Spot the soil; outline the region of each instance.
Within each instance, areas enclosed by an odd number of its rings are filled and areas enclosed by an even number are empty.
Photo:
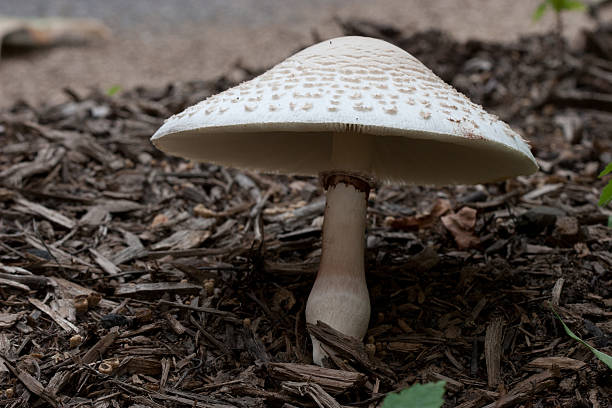
[[[604,182],[596,175],[612,158],[612,30],[601,25],[589,33],[584,47],[564,54],[555,35],[534,35],[509,43],[458,40],[438,30],[407,33],[397,27],[346,19],[339,24],[344,34],[378,36],[409,51],[451,84],[501,118],[529,139],[542,170],[534,175],[486,185],[437,188],[378,185],[370,196],[367,238],[367,276],[372,306],[370,328],[363,342],[344,337],[323,326],[305,327],[303,311],[319,260],[324,195],[316,179],[251,173],[167,157],[152,147],[148,139],[165,118],[210,95],[260,73],[267,67],[235,66],[214,80],[171,83],[160,87],[140,87],[112,96],[100,91],[66,90],[67,103],[41,106],[18,102],[0,112],[0,328],[0,403],[4,406],[98,406],[299,407],[378,406],[385,394],[417,382],[446,381],[446,407],[612,407],[611,372],[590,350],[568,337],[550,309],[554,308],[575,333],[608,355],[612,352],[612,236],[608,224],[612,211],[596,205]],[[339,354],[326,369],[311,366],[309,330]]]

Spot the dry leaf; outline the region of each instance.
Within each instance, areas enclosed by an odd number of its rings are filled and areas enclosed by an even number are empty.
[[[151,224],[151,228],[155,228],[156,226],[164,224],[168,222],[169,220],[167,216],[163,214],[159,214],[155,216]]]
[[[14,324],[22,317],[24,313],[20,312],[18,313],[0,313],[0,328],[8,328],[12,326]]]
[[[410,230],[417,230],[429,227],[437,221],[439,217],[443,215],[451,209],[450,201],[445,199],[438,199],[433,205],[429,211],[423,214],[399,218],[389,218],[385,220],[385,224],[390,227],[395,229]]]
[[[296,300],[292,292],[284,288],[279,288],[275,293],[272,300],[273,310],[284,310],[288,311],[296,304]]]
[[[477,245],[480,241],[474,234],[474,228],[476,224],[476,217],[477,211],[469,207],[463,207],[459,212],[446,215],[441,218],[443,224],[452,234],[456,242],[459,249],[466,249]]]

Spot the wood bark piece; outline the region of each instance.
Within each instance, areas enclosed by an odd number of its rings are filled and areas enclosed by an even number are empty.
[[[89,251],[93,256],[96,263],[108,274],[112,276],[117,274],[122,271],[109,260],[93,248],[90,248]]]
[[[50,395],[56,395],[61,389],[69,380],[72,374],[72,372],[68,370],[58,370],[52,377],[47,384],[45,388],[46,392]]]
[[[533,360],[527,364],[526,368],[548,369],[552,369],[555,367],[562,370],[569,370],[576,371],[581,369],[587,365],[582,361],[574,359],[567,357],[540,357]]]
[[[0,273],[0,279],[8,281],[37,289],[43,289],[48,287],[53,286],[53,280],[44,276],[32,275],[20,275],[8,273]]]
[[[419,344],[418,344],[403,342],[393,341],[395,342],[389,342],[387,348],[392,351],[407,353],[412,353],[421,349],[423,345]]]
[[[563,183],[557,183],[555,184],[547,184],[537,188],[522,196],[522,200],[528,202],[536,199],[542,196],[556,191],[563,188]]]
[[[33,175],[44,173],[48,172],[56,166],[64,156],[67,150],[63,147],[55,146],[46,146],[38,151],[36,158],[31,162],[19,163],[1,172],[0,173],[0,180],[3,180],[3,184],[9,187],[20,187],[25,179]]]
[[[0,329],[5,329],[10,327],[14,325],[14,324],[26,313],[22,311],[23,312],[14,313],[0,312]],[[2,351],[1,348],[0,351]]]
[[[30,245],[35,248],[41,251],[47,252],[53,260],[61,264],[67,264],[78,263],[89,267],[93,267],[93,265],[89,263],[84,261],[78,257],[70,254],[58,248],[47,245],[37,238],[30,235],[26,235],[25,241]]]
[[[94,137],[88,134],[54,129],[34,122],[21,122],[20,125],[26,128],[36,131],[47,140],[59,143],[66,148],[70,150],[77,151],[96,160],[101,163],[108,166],[118,158],[113,154],[99,144]]]
[[[553,372],[547,370],[541,373],[535,374],[517,384],[509,393],[502,397],[497,401],[482,408],[507,408],[514,407],[518,404],[529,399],[534,395],[539,393],[557,384],[552,373]]]
[[[319,408],[342,408],[342,406],[318,384],[307,382],[295,382],[287,381],[282,383],[283,390],[302,396],[308,396],[316,403]]]
[[[68,229],[72,229],[77,225],[76,221],[62,214],[57,211],[47,208],[41,205],[27,200],[23,198],[18,198],[14,200],[16,204],[20,205],[24,209],[29,212],[36,214],[54,223],[64,227]],[[18,206],[17,209],[21,209]]]
[[[186,329],[173,315],[169,313],[165,313],[164,316],[170,326],[176,334],[181,335],[185,333]]]
[[[27,292],[29,293],[30,289],[27,285],[11,280],[12,279],[7,279],[0,277],[0,286],[6,286],[10,287]]]
[[[231,354],[231,349],[222,342],[218,340],[211,334],[205,329],[205,327],[192,316],[190,316],[190,320],[192,324],[196,326],[200,332],[209,343],[213,345],[218,349],[224,354]]]
[[[564,278],[558,278],[551,292],[552,304],[555,306],[559,306],[560,297],[564,282]]]
[[[124,359],[116,370],[117,375],[132,374],[137,374],[153,376],[158,376],[162,370],[162,366],[159,359],[155,359],[136,356],[131,356]]]
[[[257,361],[268,362],[272,361],[272,358],[268,352],[265,346],[261,340],[253,330],[250,328],[244,331],[244,335],[245,345],[248,353]]]
[[[208,396],[174,389],[166,389],[167,394],[154,393],[150,393],[149,396],[154,399],[172,402],[190,407],[209,408],[236,408],[237,406],[218,401]],[[168,394],[177,394],[175,395],[166,395]],[[163,404],[167,406],[169,405]]]
[[[369,357],[361,340],[345,335],[332,328],[320,321],[315,325],[307,323],[307,330],[313,335],[324,345],[339,353],[344,357],[349,358],[354,360],[373,374],[379,375],[388,380],[394,377],[393,371],[376,360]]]
[[[95,292],[80,285],[62,278],[51,278],[53,283],[56,287],[56,293],[59,297],[66,298],[73,298],[82,295],[88,296]],[[112,301],[105,299],[101,299],[97,307],[108,309],[112,309],[118,306],[117,302]]]
[[[87,227],[97,227],[105,222],[108,218],[110,214],[103,206],[97,205],[91,207],[79,220],[79,225]]]
[[[177,232],[157,243],[151,246],[151,249],[156,250],[183,250],[197,247],[201,244],[211,235],[211,231],[195,230],[183,230]]]
[[[168,377],[172,364],[169,358],[162,358],[161,361],[161,367],[162,369],[160,381],[159,385],[162,392],[166,386],[168,378]]]
[[[58,405],[55,400],[55,396],[48,393],[40,382],[35,378],[27,372],[23,370],[18,367],[15,367],[7,361],[2,357],[0,355],[0,360],[22,383],[29,391],[38,396],[47,402],[54,407]]]
[[[53,310],[48,306],[43,303],[37,299],[33,298],[28,298],[28,301],[33,305],[46,314],[60,326],[61,328],[70,333],[72,332],[77,333],[79,332],[79,329],[73,324],[59,315],[59,313]]]
[[[494,388],[501,383],[501,356],[502,350],[503,328],[504,323],[502,318],[496,318],[487,326],[485,338],[485,355],[487,371],[488,385],[490,388]]]
[[[436,372],[433,372],[428,375],[428,377],[432,382],[442,381],[446,382],[446,389],[453,392],[458,392],[464,388],[464,384],[452,378]]]
[[[123,213],[143,209],[144,206],[134,201],[122,199],[105,199],[96,201],[96,206],[99,206],[109,213]]]
[[[220,310],[213,308],[202,307],[179,303],[175,302],[172,302],[162,299],[158,301],[160,305],[167,305],[179,308],[187,309],[200,312],[209,313],[221,316],[227,318],[231,319],[230,321],[237,323],[241,323],[242,325],[242,320],[237,317],[234,313]]]
[[[119,336],[119,327],[112,327],[106,335],[102,337],[99,341],[86,352],[80,360],[85,364],[89,364],[94,362],[98,360],[103,356],[105,352],[115,341]]]
[[[198,256],[204,256],[225,254],[236,249],[237,248],[231,247],[223,248],[201,248],[169,250],[151,251],[143,250],[132,258],[145,258],[152,259],[161,258],[167,256],[171,256],[175,258]]]
[[[318,384],[327,392],[333,395],[340,394],[350,389],[364,384],[367,378],[364,374],[353,372],[333,369],[312,365],[306,365],[291,363],[271,363],[267,366],[271,376],[280,381],[308,382]]]
[[[568,106],[576,108],[592,109],[601,111],[612,112],[612,95],[608,94],[595,92],[574,90],[566,90],[562,91],[558,91],[552,95],[551,100],[555,105]]]
[[[119,265],[130,260],[137,258],[148,252],[147,251],[137,236],[127,231],[122,232],[128,245],[128,247],[120,251],[116,254],[110,259],[115,265]]]
[[[128,297],[151,298],[158,297],[166,293],[184,295],[195,295],[199,293],[202,288],[202,286],[184,282],[157,282],[153,283],[141,283],[137,284],[129,283],[118,286],[115,291],[115,296]]]

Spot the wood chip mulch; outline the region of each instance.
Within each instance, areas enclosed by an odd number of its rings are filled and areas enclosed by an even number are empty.
[[[602,26],[587,34],[586,47],[561,56],[554,36],[529,37],[508,45],[477,42],[458,43],[443,33],[429,31],[406,37],[399,30],[366,22],[339,22],[347,34],[378,36],[407,49],[451,84],[526,135],[542,168],[536,175],[494,184],[440,188],[380,185],[371,193],[367,237],[367,276],[373,310],[365,342],[345,337],[325,325],[306,327],[303,311],[318,265],[324,197],[316,179],[250,173],[168,157],[155,150],[147,140],[167,116],[263,70],[240,67],[213,82],[176,83],[157,89],[135,89],[114,96],[66,90],[67,102],[52,106],[30,106],[18,102],[0,114],[0,406],[123,407],[376,407],[386,393],[419,382],[446,380],[446,407],[612,407],[611,372],[584,347],[567,336],[550,310],[552,304],[575,333],[602,351],[612,354],[612,234],[607,224],[612,212],[595,204],[605,181],[596,176],[612,158],[612,29]],[[311,365],[309,330],[336,354],[328,369]]]

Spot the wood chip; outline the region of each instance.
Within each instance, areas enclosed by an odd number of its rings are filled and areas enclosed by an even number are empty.
[[[47,393],[45,389],[41,383],[26,371],[17,366],[16,368],[1,356],[0,355],[0,363],[3,363],[5,367],[8,367],[9,369],[21,382],[29,391],[43,399],[47,402],[52,406],[57,406],[54,395]]]
[[[70,333],[78,333],[80,329],[73,324],[64,318],[57,312],[53,310],[48,306],[43,303],[37,299],[33,298],[28,298],[28,301],[33,305],[53,319],[61,328]]]
[[[565,279],[561,277],[561,278],[557,279],[551,293],[552,303],[554,306],[558,306],[559,304],[561,293]]]
[[[513,407],[520,403],[545,390],[556,385],[553,374],[548,370],[541,373],[535,374],[520,382],[504,396],[494,403],[487,405],[482,408],[506,408]]]
[[[3,180],[3,184],[4,184],[10,187],[21,187],[23,180],[33,175],[44,173],[48,172],[57,165],[64,156],[66,152],[65,148],[57,146],[46,146],[39,150],[35,159],[31,162],[19,163],[1,172],[0,173],[0,180]]]
[[[198,247],[211,235],[211,231],[193,230],[183,230],[177,232],[157,243],[151,246],[151,249],[156,250],[184,250]]]
[[[353,359],[367,370],[374,374],[387,378],[393,378],[394,374],[388,367],[382,365],[374,359],[370,358],[362,341],[352,337],[344,335],[323,322],[320,321],[315,325],[307,323],[308,331],[325,345],[340,353],[345,357]]]
[[[53,280],[44,276],[30,275],[25,275],[4,273],[0,273],[0,279],[6,282],[7,285],[23,285],[20,287],[25,289],[23,290],[30,291],[29,287],[36,289],[44,289],[54,285]]]
[[[0,312],[0,329],[8,328],[14,325],[25,313],[25,312],[12,313]]]
[[[527,202],[535,200],[535,199],[561,189],[564,185],[560,183],[555,184],[548,184],[538,188],[522,196],[522,200]]]
[[[576,371],[581,369],[587,365],[582,361],[574,359],[567,357],[539,357],[529,362],[526,367],[529,368],[535,368],[548,369],[552,370],[555,367],[559,369]]]
[[[200,285],[196,285],[184,282],[157,282],[153,283],[142,283],[136,284],[132,283],[122,284],[116,288],[115,293],[116,296],[124,297],[147,298],[151,298],[158,297],[166,293],[173,293],[181,295],[198,294],[202,288]]]
[[[100,360],[103,355],[104,355],[106,350],[114,343],[119,336],[119,327],[114,327],[109,330],[109,332],[105,335],[97,342],[81,357],[81,361],[85,364],[89,364]]]
[[[423,345],[419,344],[403,342],[399,342],[395,341],[397,342],[389,342],[387,347],[389,351],[393,351],[407,353],[412,353],[421,349]]]
[[[308,396],[316,403],[319,408],[342,408],[342,406],[319,385],[317,384],[306,382],[296,382],[286,381],[281,384],[283,390],[303,396]]]
[[[109,260],[93,248],[90,248],[89,251],[94,257],[94,261],[108,274],[112,276],[117,274],[122,271]]]
[[[176,334],[181,335],[185,333],[186,329],[174,316],[169,313],[165,313],[164,315],[166,319],[170,326]]]
[[[162,366],[160,360],[135,356],[129,356],[122,361],[115,373],[118,375],[134,374],[154,376],[161,374]]]
[[[101,225],[108,220],[110,214],[108,210],[102,206],[98,205],[90,207],[88,211],[81,217],[79,221],[79,225],[84,226],[93,227],[97,227]]]
[[[494,388],[501,383],[501,358],[504,322],[502,318],[496,318],[487,326],[485,338],[485,355],[487,371],[488,384],[490,388]]]
[[[30,291],[30,289],[27,285],[17,282],[13,280],[0,277],[0,286],[12,287],[12,288],[28,292]]]
[[[306,365],[291,363],[271,363],[267,366],[271,376],[280,381],[307,382],[318,384],[327,392],[333,395],[341,394],[366,382],[367,377],[361,373],[339,370],[310,365]]]
[[[36,214],[68,229],[73,229],[76,225],[76,221],[71,219],[56,211],[48,208],[36,203],[34,203],[22,198],[18,198],[14,200],[22,209],[24,209],[29,212]]]

